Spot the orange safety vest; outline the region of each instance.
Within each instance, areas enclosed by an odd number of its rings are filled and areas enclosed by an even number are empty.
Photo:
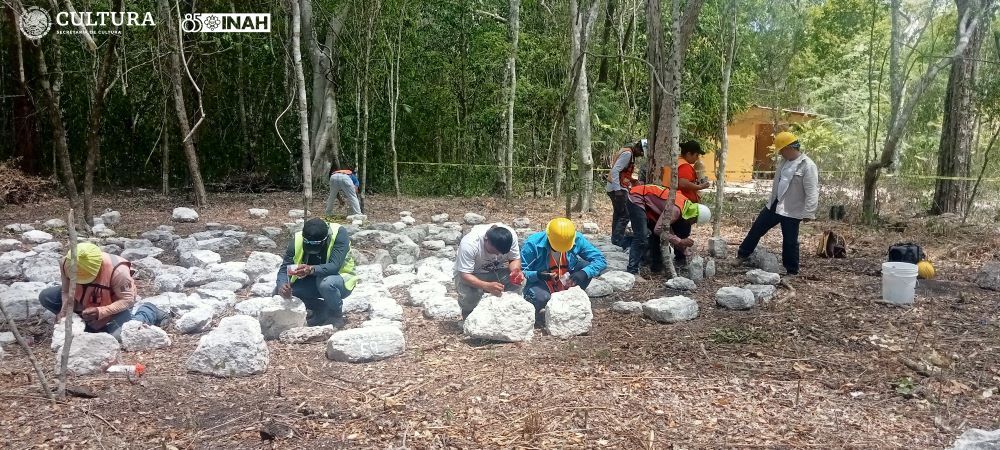
[[[660,198],[660,199],[667,200],[669,196],[669,188],[663,186],[652,184],[647,184],[634,187],[628,191],[632,194],[640,196],[653,195]],[[682,192],[677,191],[675,196],[674,203],[680,210],[683,210],[684,203],[689,200]],[[649,217],[648,212],[647,213],[647,217],[651,220],[658,220],[658,217]]]
[[[560,253],[560,258],[558,263],[552,255],[551,249],[549,252],[549,272],[555,276],[555,279],[546,280],[546,284],[550,293],[560,292],[561,291],[566,290],[560,279],[563,275],[569,272],[568,261],[565,253]]]
[[[609,169],[612,168],[619,157],[626,152],[630,154],[630,158],[628,166],[620,172],[619,180],[619,185],[626,188],[632,184],[632,178],[634,170],[634,158],[632,154],[632,150],[629,146],[621,149],[616,153],[614,155],[610,162]],[[606,178],[610,182],[612,181],[610,171]]]
[[[130,268],[131,266],[130,262],[120,257],[106,253],[102,253],[102,264],[95,280],[87,284],[78,284],[75,292],[76,302],[80,310],[92,307],[101,307],[109,305],[114,302],[113,291],[111,285],[112,279],[114,272],[120,266],[124,265]]]
[[[340,170],[336,170],[330,173],[332,174],[330,175],[339,173],[343,174],[350,175],[353,173],[351,170],[347,169],[344,169]]]

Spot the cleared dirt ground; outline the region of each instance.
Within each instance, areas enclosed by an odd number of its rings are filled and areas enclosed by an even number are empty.
[[[530,344],[493,344],[464,339],[459,323],[425,321],[416,309],[406,307],[406,353],[390,360],[366,364],[334,363],[324,357],[324,344],[292,345],[270,342],[271,359],[267,374],[243,379],[221,379],[186,373],[185,364],[199,337],[172,334],[173,347],[152,352],[123,354],[124,360],[146,364],[147,374],[138,385],[104,375],[71,379],[71,384],[96,390],[101,397],[52,404],[42,398],[23,350],[10,344],[1,365],[0,447],[143,448],[730,448],[734,447],[945,448],[967,427],[998,429],[1000,420],[1000,294],[979,289],[970,282],[981,262],[995,256],[999,245],[996,227],[939,228],[913,218],[903,233],[822,221],[802,225],[803,274],[780,289],[776,300],[748,312],[716,310],[713,295],[720,286],[745,284],[742,269],[720,260],[718,277],[700,284],[694,296],[702,311],[695,321],[670,326],[612,312],[607,307],[620,296],[596,301],[592,333],[563,341],[538,331]],[[410,210],[421,224],[437,213],[478,212],[495,221],[528,216],[536,228],[564,209],[561,201],[370,197],[366,206],[375,220],[395,219],[400,210]],[[939,278],[920,285],[916,307],[904,309],[878,305],[880,265],[887,245],[900,241],[919,241],[937,266]],[[239,224],[251,232],[286,221],[285,211],[301,204],[295,193],[211,196],[211,206],[200,209],[201,223],[176,227],[180,234],[203,230],[205,221]],[[102,197],[97,206],[121,210],[124,223],[115,230],[130,237],[169,221],[170,209],[184,202],[142,193]],[[848,236],[851,251],[847,260],[821,260],[811,255],[816,236],[829,227]],[[0,224],[41,221],[65,214],[64,201],[0,210]],[[32,348],[52,378],[51,325],[22,322],[20,331],[34,342]],[[723,232],[733,254],[753,216],[727,216]],[[629,293],[629,300],[643,301],[664,295],[662,276],[651,276]],[[598,212],[583,216],[610,230],[608,199],[598,196]],[[260,431],[287,428],[292,436],[263,442]],[[271,209],[269,219],[251,221],[245,212],[251,206]],[[771,249],[780,248],[780,233],[775,229],[763,242]],[[702,227],[693,236],[703,244],[712,231]]]

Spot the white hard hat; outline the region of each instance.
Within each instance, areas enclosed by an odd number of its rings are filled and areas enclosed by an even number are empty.
[[[706,206],[702,204],[698,204],[698,209],[699,211],[696,224],[708,224],[711,220],[711,210]]]

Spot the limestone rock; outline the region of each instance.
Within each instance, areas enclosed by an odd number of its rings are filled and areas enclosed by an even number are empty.
[[[244,267],[244,271],[250,280],[256,280],[263,275],[268,274],[276,274],[283,261],[282,257],[275,254],[255,251],[250,254]]]
[[[718,237],[711,237],[708,242],[709,255],[715,258],[725,258],[727,254],[727,244],[724,238]]]
[[[461,308],[456,299],[450,297],[440,296],[427,299],[423,304],[423,313],[424,317],[434,320],[457,320],[462,319]]]
[[[384,278],[383,273],[383,266],[380,264],[370,264],[368,265],[360,265],[355,267],[355,275],[358,277],[359,283],[381,283]]]
[[[447,288],[442,284],[432,281],[428,281],[411,285],[408,290],[409,296],[409,300],[407,304],[411,306],[423,306],[429,300],[440,298],[445,296],[447,292]]]
[[[194,210],[190,208],[184,207],[173,208],[171,219],[175,222],[184,223],[194,223],[198,221],[199,217],[198,213]]]
[[[696,285],[694,281],[690,279],[683,277],[677,276],[679,277],[672,278],[665,283],[667,288],[679,291],[692,291],[696,289]]]
[[[402,331],[392,326],[374,326],[340,331],[333,334],[327,342],[327,358],[336,361],[358,363],[377,361],[389,358],[405,352],[405,338]]]
[[[389,289],[400,286],[408,286],[418,282],[418,278],[416,274],[410,273],[404,273],[396,275],[388,276],[383,279],[383,283],[386,288]]]
[[[599,278],[609,283],[614,289],[615,293],[631,290],[634,285],[635,281],[635,275],[622,271],[613,270],[604,273]]]
[[[32,231],[27,231],[22,234],[21,237],[22,242],[29,244],[40,244],[52,241],[54,236],[46,232],[38,230],[30,230]]]
[[[614,292],[614,287],[606,281],[600,278],[596,278],[591,281],[586,290],[586,293],[591,297],[604,297],[612,295]]]
[[[525,217],[520,217],[522,218],[515,218],[513,221],[513,226],[516,228],[527,228],[530,226],[531,222],[529,218]]]
[[[694,282],[698,282],[705,278],[704,272],[705,264],[704,258],[700,256],[693,256],[688,262],[686,269],[688,274],[688,278]]]
[[[1000,449],[1000,429],[989,431],[980,429],[970,428],[963,432],[954,443],[950,450],[995,450]]]
[[[13,239],[0,239],[0,252],[7,252],[20,249],[21,243],[20,241]]]
[[[443,214],[437,214],[432,216],[431,219],[432,223],[438,224],[443,223],[448,221],[449,217],[449,215],[445,213],[441,213]]]
[[[293,209],[288,211],[288,217],[294,219],[303,219],[305,214],[304,210],[300,209]]]
[[[65,339],[65,322],[66,318],[64,317],[57,322],[53,328],[52,340],[50,346],[51,350],[56,353],[59,353]],[[71,334],[75,337],[85,333],[86,326],[81,317],[75,313],[70,316],[72,319],[72,329]]]
[[[126,351],[146,351],[166,347],[171,345],[171,340],[165,331],[156,326],[146,324],[137,320],[131,320],[123,325],[120,331],[121,343]]]
[[[55,218],[46,221],[43,225],[46,229],[58,229],[67,227],[65,220],[59,218]]]
[[[675,296],[653,299],[643,303],[642,308],[644,315],[657,322],[670,323],[692,320],[698,316],[699,309],[696,301],[684,296]]]
[[[744,310],[752,308],[755,304],[755,297],[753,292],[749,290],[737,287],[723,287],[718,290],[716,294],[716,303],[723,308],[734,310]]]
[[[773,298],[777,291],[776,287],[773,285],[753,284],[749,284],[742,287],[753,293],[757,303],[765,302],[769,301]]]
[[[154,288],[156,293],[181,292],[185,286],[185,280],[178,276],[170,273],[161,273],[154,279]]]
[[[776,273],[767,272],[760,269],[753,269],[746,273],[747,280],[752,284],[761,285],[777,285],[780,281],[780,275]]]
[[[587,333],[591,327],[593,314],[589,297],[580,287],[576,286],[567,290],[553,293],[544,311],[546,331],[551,335],[562,338],[566,338]]]
[[[365,328],[383,326],[391,326],[396,328],[402,331],[405,327],[403,321],[395,321],[384,319],[371,319],[362,322],[359,326],[361,328]]]
[[[627,314],[641,314],[643,311],[643,303],[636,301],[616,301],[611,305],[611,309],[613,312]]]
[[[249,217],[255,219],[266,219],[269,213],[269,210],[260,208],[252,208],[248,210]]]
[[[336,329],[331,325],[322,325],[324,326],[300,327],[292,328],[284,331],[280,334],[279,339],[282,343],[291,344],[301,344],[326,341],[335,333]]]
[[[760,247],[759,247],[749,256],[749,261],[752,266],[772,273],[779,273],[782,267],[778,259],[775,255]]]
[[[109,210],[100,216],[105,226],[113,226],[119,224],[121,221],[121,214],[119,211]]]
[[[250,295],[256,297],[264,297],[269,296],[274,294],[276,286],[276,283],[272,282],[259,282],[252,285],[250,289]]]
[[[514,293],[506,292],[499,298],[489,295],[485,296],[464,322],[464,333],[468,336],[480,339],[510,342],[530,341],[533,337],[535,317],[535,307],[521,296]]]
[[[71,375],[86,375],[100,373],[117,361],[120,355],[120,344],[114,337],[106,333],[83,333],[75,336],[69,349],[69,358],[67,366],[67,373]],[[61,373],[61,350],[54,355],[56,373]]]
[[[1000,262],[987,262],[982,268],[976,276],[975,281],[980,288],[996,291],[1000,291]]]
[[[714,259],[710,259],[705,263],[704,276],[706,278],[711,278],[715,277],[716,273],[716,264]]]
[[[469,225],[474,225],[483,224],[486,220],[484,216],[474,213],[470,212],[463,215],[463,222]]]
[[[264,372],[267,368],[269,360],[269,351],[257,320],[244,314],[223,318],[215,329],[201,337],[198,346],[187,362],[187,370],[220,377],[243,377]]]
[[[600,230],[599,226],[593,222],[583,222],[581,232],[588,235],[599,234]]]
[[[212,265],[220,263],[222,258],[218,253],[210,250],[195,250],[183,253],[179,255],[179,262],[182,267],[194,267],[207,268]]]
[[[384,319],[394,321],[403,321],[403,309],[392,297],[373,297],[369,298],[369,319]]]
[[[210,327],[214,314],[214,309],[208,306],[204,306],[189,311],[180,316],[173,324],[174,329],[179,333],[184,334],[190,334],[199,333],[205,331]]]

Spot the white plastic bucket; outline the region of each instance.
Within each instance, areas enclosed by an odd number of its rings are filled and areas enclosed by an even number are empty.
[[[918,271],[917,265],[903,262],[886,262],[882,264],[882,297],[885,302],[900,305],[912,305],[914,301],[915,290]]]

